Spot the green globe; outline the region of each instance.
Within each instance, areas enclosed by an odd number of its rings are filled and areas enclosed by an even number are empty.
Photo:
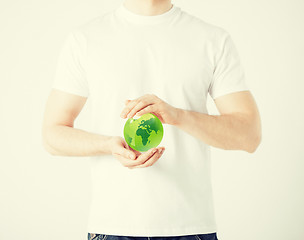
[[[158,146],[163,138],[163,126],[161,122],[158,117],[151,113],[147,113],[142,115],[137,119],[131,118],[127,120],[124,126],[124,137],[128,145],[133,149],[142,152],[148,151],[150,149]]]

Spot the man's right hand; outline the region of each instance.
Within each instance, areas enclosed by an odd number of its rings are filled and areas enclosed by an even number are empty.
[[[119,136],[114,136],[109,140],[109,144],[111,151],[112,155],[124,166],[130,168],[128,169],[137,168],[152,166],[161,156],[165,149],[164,147],[154,148],[149,149],[147,152],[142,153],[133,149],[126,143],[125,139]]]

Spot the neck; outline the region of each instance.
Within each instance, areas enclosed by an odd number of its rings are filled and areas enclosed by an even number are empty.
[[[150,16],[159,15],[166,12],[172,8],[171,0],[124,0],[124,6],[129,10],[134,13],[139,15]]]

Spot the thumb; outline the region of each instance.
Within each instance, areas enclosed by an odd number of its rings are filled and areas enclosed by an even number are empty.
[[[123,147],[121,147],[120,149],[119,147],[118,154],[119,154],[126,158],[133,159],[133,161],[136,157],[135,153],[130,150],[127,149]]]

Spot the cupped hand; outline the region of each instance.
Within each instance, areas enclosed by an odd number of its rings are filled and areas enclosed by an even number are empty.
[[[132,118],[134,115],[139,116],[146,113],[152,113],[158,117],[163,124],[171,124],[173,125],[177,123],[178,119],[178,117],[179,109],[172,106],[153,94],[146,94],[134,100],[126,100],[125,103],[126,107],[122,110],[121,115],[122,118]]]
[[[166,148],[163,147],[152,148],[147,151],[147,152],[142,153],[133,149],[126,143],[125,139],[119,136],[115,136],[111,138],[109,142],[112,155],[124,166],[130,168],[128,169],[139,168],[148,167],[153,165],[161,156]]]

